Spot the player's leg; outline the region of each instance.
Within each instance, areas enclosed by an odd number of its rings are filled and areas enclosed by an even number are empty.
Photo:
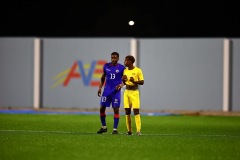
[[[102,126],[102,128],[106,128],[106,115],[105,110],[106,112],[106,107],[101,106],[100,109],[100,118]]]
[[[142,135],[141,132],[141,119],[139,111],[139,109],[133,109],[135,118],[136,129],[137,131],[137,135]]]
[[[129,135],[132,135],[132,129],[131,114],[131,108],[125,108],[126,121],[127,133],[125,134]]]
[[[124,106],[126,119],[127,135],[132,135],[132,129],[131,114],[131,102],[128,96],[130,92],[129,90],[125,90],[124,93]]]
[[[131,95],[132,103],[134,114],[136,127],[137,133],[137,135],[141,135],[141,119],[139,110],[140,108],[140,103],[139,90],[135,90],[137,91],[133,91]]]
[[[119,91],[117,92],[113,95],[111,99],[112,99],[111,103],[113,108],[114,115],[113,120],[114,118],[113,130],[112,134],[118,134],[117,127],[118,129],[119,120],[120,116],[119,114],[119,110],[121,103],[121,92]]]
[[[97,133],[101,134],[105,132],[107,132],[106,119],[106,112],[105,114],[106,107],[101,106],[100,109],[100,119],[102,126],[98,132]]]
[[[119,119],[120,118],[119,111],[119,107],[114,107],[113,109],[114,115],[113,120],[114,118],[113,130],[112,134],[118,134],[117,127],[118,129]]]
[[[102,126],[101,128],[97,133],[101,134],[105,132],[107,132],[106,116],[106,112],[104,111],[106,111],[106,107],[109,107],[110,105],[110,100],[107,96],[103,95],[105,94],[104,92],[100,100],[100,119]]]

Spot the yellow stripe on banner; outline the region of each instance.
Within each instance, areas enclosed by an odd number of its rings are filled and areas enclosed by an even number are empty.
[[[62,77],[62,78],[57,81],[57,82],[52,85],[50,89],[52,89],[59,85],[59,84],[63,83],[66,77]]]
[[[84,69],[89,69],[90,68],[90,64],[85,64],[84,67]]]
[[[97,78],[100,79],[102,75],[103,74],[93,74],[93,78]]]
[[[96,65],[96,69],[102,69],[104,67],[101,65]]]
[[[67,69],[61,72],[55,76],[54,75],[53,80],[56,80],[63,76],[65,76],[68,72],[69,74],[70,69]]]

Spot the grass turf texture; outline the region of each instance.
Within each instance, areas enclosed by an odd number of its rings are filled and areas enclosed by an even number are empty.
[[[107,115],[108,132],[101,135],[95,133],[100,129],[100,120],[98,115],[62,115],[34,114],[0,114],[0,160],[23,159],[48,160],[59,159],[98,159],[96,160],[107,159],[145,159],[187,160],[207,159],[226,160],[240,160],[240,117],[196,116],[141,116],[142,124],[142,136],[133,135],[129,136],[125,135],[126,128],[124,115],[120,116],[119,129],[119,135],[112,135],[113,118],[112,115]],[[135,132],[135,125],[134,118],[132,115],[133,128]]]

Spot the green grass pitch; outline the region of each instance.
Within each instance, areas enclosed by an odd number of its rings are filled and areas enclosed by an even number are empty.
[[[108,132],[101,135],[95,134],[100,128],[100,120],[98,115],[62,114],[0,114],[0,159],[3,160],[34,160],[69,160],[73,159],[80,160],[86,160],[90,159],[95,160],[124,160],[128,159],[153,160],[238,160],[240,159],[240,117],[214,116],[141,116],[142,126],[142,136],[133,135],[129,136],[125,135],[126,130],[125,121],[125,116],[121,115],[119,123],[119,135],[112,135],[113,115],[107,115],[107,120]],[[132,115],[133,128],[135,132],[135,125],[134,118]]]

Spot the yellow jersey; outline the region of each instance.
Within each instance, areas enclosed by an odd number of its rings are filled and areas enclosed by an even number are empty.
[[[124,83],[126,83],[126,85],[130,85],[133,86],[134,84],[130,81],[130,77],[133,77],[134,79],[134,81],[139,81],[144,80],[144,77],[141,69],[137,67],[134,67],[134,69],[130,70],[127,68],[124,70],[123,75],[126,75],[128,80]]]

